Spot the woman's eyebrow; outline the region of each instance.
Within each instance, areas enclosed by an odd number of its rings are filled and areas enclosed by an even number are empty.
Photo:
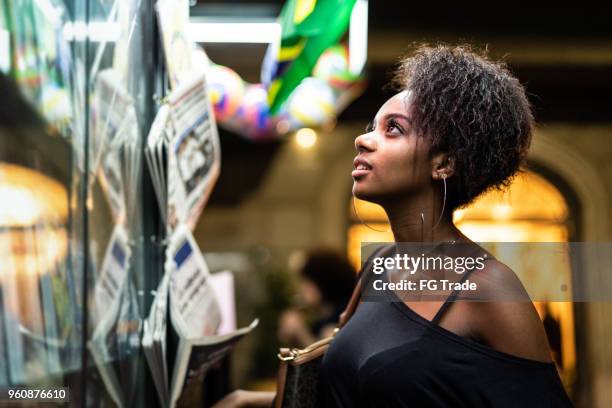
[[[399,118],[405,120],[408,124],[412,125],[412,121],[411,118],[403,114],[399,113],[390,113],[386,115],[385,114],[385,119],[388,120],[394,118]]]
[[[407,116],[403,114],[399,113],[391,113],[384,115],[382,119],[387,122],[389,119],[399,118],[405,120],[408,124],[412,125],[412,120]],[[366,131],[368,129],[374,129],[375,126],[378,121],[376,116],[375,118],[370,121],[366,127]]]

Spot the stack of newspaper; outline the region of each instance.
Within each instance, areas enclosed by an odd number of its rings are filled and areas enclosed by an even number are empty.
[[[139,303],[130,277],[133,235],[128,222],[137,219],[138,197],[136,191],[140,181],[140,135],[134,99],[125,86],[124,65],[96,72],[91,119],[92,142],[91,151],[92,175],[98,175],[113,215],[115,226],[94,285],[94,334],[88,345],[111,398],[120,406],[125,406],[132,396],[124,394],[130,389],[129,371],[121,365],[131,361],[142,346],[163,406],[174,406],[188,379],[200,375],[231,350],[233,344],[257,326],[257,319],[247,327],[220,332],[220,327],[230,319],[223,315],[223,298],[216,290],[204,258],[193,237],[192,233],[207,201],[220,171],[220,143],[205,80],[204,66],[200,72],[191,60],[191,49],[186,30],[189,19],[189,4],[187,0],[158,0],[156,4],[172,91],[164,100],[147,137],[145,155],[167,237],[165,272],[148,316],[143,324],[138,307]],[[174,367],[168,367],[166,344],[169,329],[176,331],[179,341]],[[118,7],[118,15],[130,15],[130,9]],[[101,50],[95,58],[94,66],[99,65]],[[122,47],[117,43],[115,57]],[[126,62],[128,57],[114,58]]]
[[[195,227],[219,173],[220,161],[220,149],[216,125],[207,93],[204,72],[184,79],[170,94],[158,112],[149,134],[145,153],[162,218],[166,226],[167,240],[165,275],[158,287],[153,305],[144,326],[142,345],[161,401],[164,406],[174,406],[189,379],[198,377],[230,351],[234,343],[252,330],[258,324],[256,319],[247,327],[220,334],[219,329],[224,318],[217,293],[205,260],[191,232]],[[178,334],[179,342],[174,366],[170,372],[166,358],[166,339],[169,326]],[[172,325],[166,323],[168,310]]]
[[[255,320],[248,326],[219,335],[219,328],[223,319],[233,318],[223,314],[220,302],[219,291],[215,289],[214,276],[210,274],[204,259],[188,229],[181,225],[175,233],[175,239],[169,248],[166,273],[159,286],[149,316],[145,322],[142,345],[161,401],[164,406],[174,406],[189,379],[198,377],[231,351],[234,344],[256,327],[259,321]],[[168,308],[173,328],[180,338],[174,366],[170,377],[166,360],[166,335],[168,326],[166,320]]]
[[[130,384],[123,381],[122,376],[129,376],[129,370],[123,370],[121,366],[132,359],[139,349],[141,329],[141,318],[138,308],[138,300],[130,275],[131,256],[130,227],[126,220],[136,219],[139,194],[133,193],[140,182],[140,134],[134,102],[126,88],[119,72],[112,67],[96,73],[91,118],[91,175],[98,177],[108,202],[113,217],[114,227],[100,267],[95,273],[93,312],[93,334],[88,346],[102,380],[110,396],[118,406],[124,406],[126,398],[123,391],[130,388]]]
[[[147,141],[147,147],[145,152],[162,217],[165,221],[169,235],[181,223],[185,223],[193,230],[211,192],[219,173],[220,165],[220,150],[218,134],[206,88],[204,72],[184,81],[168,96],[167,101],[160,109],[151,128]]]

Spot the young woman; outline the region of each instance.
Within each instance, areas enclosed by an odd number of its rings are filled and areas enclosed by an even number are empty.
[[[451,292],[446,299],[431,301],[362,302],[347,324],[338,332],[322,362],[321,395],[325,407],[572,407],[564,390],[551,357],[542,323],[532,303],[526,298],[522,301],[494,301],[499,290],[526,293],[512,270],[495,259],[488,259],[483,268],[474,268],[462,276],[477,284],[476,297],[490,301],[457,300],[458,291]],[[353,173],[353,196],[382,205],[387,213],[396,242],[430,242],[472,244],[452,223],[452,210],[468,204],[485,191],[507,185],[524,160],[530,143],[533,126],[531,110],[522,86],[501,64],[495,63],[465,47],[436,46],[420,48],[402,63],[395,77],[402,89],[381,107],[364,134],[355,139],[357,153]],[[238,391],[226,399],[238,405],[270,402],[272,396]]]

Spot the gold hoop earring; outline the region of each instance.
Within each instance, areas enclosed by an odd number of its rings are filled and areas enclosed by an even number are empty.
[[[353,210],[354,212],[361,224],[365,225],[368,228],[376,232],[385,233],[389,232],[390,230],[389,229],[385,230],[380,230],[375,228],[371,226],[361,218],[357,210],[357,208],[355,204],[355,196],[353,196],[352,199],[352,204]]]

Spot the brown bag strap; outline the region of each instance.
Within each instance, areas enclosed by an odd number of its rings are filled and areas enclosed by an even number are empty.
[[[374,258],[379,256],[390,248],[389,246],[384,246],[372,252],[373,253],[366,261],[359,274],[357,282],[350,299],[345,309],[340,315],[339,320],[338,328],[342,328],[348,321],[351,318],[360,302],[363,284],[363,280],[366,279],[366,275],[370,268]]]

